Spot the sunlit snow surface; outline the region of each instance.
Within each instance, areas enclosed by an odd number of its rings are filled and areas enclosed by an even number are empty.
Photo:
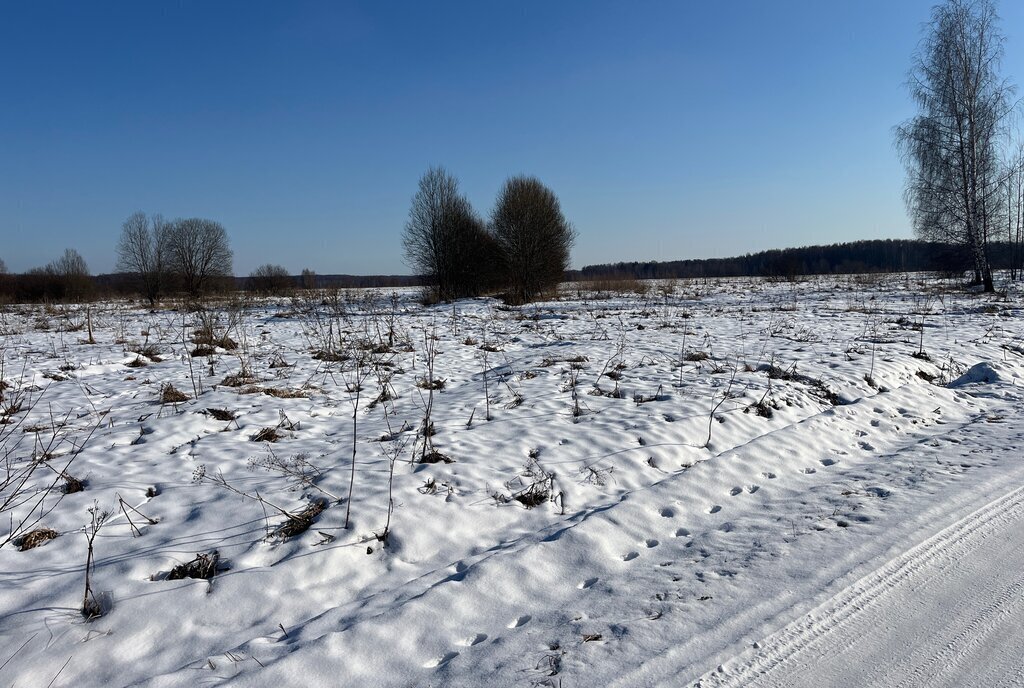
[[[16,464],[49,451],[48,464],[85,482],[85,491],[47,496],[43,522],[60,536],[35,549],[0,548],[0,685],[198,685],[681,685],[793,685],[931,684],[943,680],[913,664],[966,667],[998,683],[1019,668],[1020,658],[999,645],[1023,636],[1021,614],[1007,613],[990,623],[869,643],[877,627],[868,618],[896,621],[915,608],[915,628],[937,627],[1013,593],[1021,567],[985,561],[1021,549],[1017,490],[1022,484],[1024,333],[1019,292],[1005,298],[968,294],[930,278],[900,275],[879,278],[833,277],[792,283],[739,280],[651,283],[647,294],[600,294],[565,285],[560,299],[513,309],[485,299],[424,308],[412,291],[353,292],[210,307],[239,348],[191,358],[197,314],[117,303],[80,307],[5,306],[0,320],[5,406],[18,395],[24,408],[1,427],[5,455]],[[454,463],[411,463],[427,400],[425,345],[436,345],[433,446]],[[900,585],[901,561],[925,581],[993,578],[973,600],[918,601],[926,583]],[[93,586],[106,614],[87,623],[81,616],[89,510],[94,504],[111,514],[96,539]],[[284,515],[213,482],[216,478],[293,514],[319,498],[330,504],[305,533],[289,538],[267,537]],[[351,471],[355,370],[352,362],[313,359],[325,347],[366,360],[356,416],[356,467],[349,529],[343,529]],[[166,580],[173,567],[216,549],[223,570],[212,580]],[[259,465],[303,455],[314,468],[313,486]],[[379,542],[388,515],[388,452],[406,441],[395,468],[390,540]],[[539,481],[550,497],[529,509],[513,498]],[[190,399],[161,405],[160,390],[167,382]],[[56,471],[40,468],[26,491],[53,484]],[[972,570],[954,570],[955,553],[971,544]],[[25,514],[5,511],[0,538]],[[276,428],[276,443],[251,440],[264,428]],[[217,420],[206,409],[231,410],[236,421]],[[151,345],[161,363],[131,353]],[[377,400],[388,375],[395,399]],[[956,664],[939,650],[963,644]]]

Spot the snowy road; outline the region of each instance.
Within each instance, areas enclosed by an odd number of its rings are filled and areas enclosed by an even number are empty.
[[[766,639],[756,648],[702,678],[699,686],[822,686],[835,685],[888,686],[1024,686],[1024,657],[1020,651],[1024,640],[1024,487],[1004,495],[949,527],[850,586],[813,611]]]

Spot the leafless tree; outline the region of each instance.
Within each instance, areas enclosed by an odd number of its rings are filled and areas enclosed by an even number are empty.
[[[1010,279],[1018,279],[1024,277],[1024,229],[1024,143],[1019,143],[1006,164],[1006,172],[1004,181],[1006,234],[1009,247]]]
[[[478,294],[485,290],[489,269],[492,242],[483,222],[473,210],[467,199],[458,193],[458,180],[442,168],[438,167],[429,170],[420,178],[418,191],[413,199],[403,236],[406,263],[418,273],[428,279],[437,299],[445,301]]]
[[[923,239],[959,245],[969,253],[975,280],[987,291],[994,291],[988,243],[999,227],[998,214],[1004,205],[999,201],[1000,178],[999,145],[1011,108],[1012,87],[999,75],[1003,38],[993,0],[948,0],[936,6],[914,59],[908,88],[921,113],[897,128],[897,140],[907,168],[906,202],[917,234]]]
[[[136,212],[129,216],[123,224],[118,248],[117,270],[137,276],[143,296],[154,306],[168,285],[170,225],[158,214],[148,218],[144,212]]]
[[[309,268],[304,268],[301,273],[301,282],[302,288],[307,290],[316,288],[317,282],[317,277],[316,272]]]
[[[282,266],[268,263],[258,267],[249,274],[247,287],[251,291],[262,294],[280,295],[286,293],[294,286],[294,282],[287,269]]]
[[[175,220],[170,226],[168,232],[168,255],[170,268],[180,280],[184,288],[191,297],[200,296],[211,289],[219,279],[231,277],[233,256],[226,231],[222,225],[214,221],[197,218]]]
[[[0,275],[6,275],[8,272],[6,265],[3,260],[4,259],[0,258]]]
[[[69,300],[79,300],[87,295],[91,291],[92,285],[90,274],[86,261],[76,250],[68,248],[61,256],[50,263],[46,268],[46,272],[59,285],[60,297]]]
[[[525,303],[554,288],[562,280],[569,263],[571,249],[577,233],[561,212],[560,204],[554,193],[534,177],[513,177],[506,181],[492,214],[492,230],[496,239],[501,262],[503,279],[508,288],[508,300],[517,303]]]

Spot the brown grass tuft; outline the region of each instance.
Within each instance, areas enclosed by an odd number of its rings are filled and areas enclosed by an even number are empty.
[[[271,427],[265,427],[250,436],[250,441],[257,442],[275,442],[283,436],[277,432],[277,428]]]
[[[165,580],[179,580],[187,578],[210,580],[218,573],[219,553],[215,550],[208,554],[198,553],[194,559],[188,562],[174,566],[167,576]]]
[[[228,409],[211,408],[207,408],[206,412],[215,419],[219,421],[232,421],[236,419],[236,413]]]
[[[321,499],[310,502],[308,506],[297,514],[291,514],[288,519],[273,532],[272,537],[280,539],[286,539],[297,536],[309,529],[315,520],[326,508],[327,504],[326,500]]]
[[[307,398],[308,394],[306,391],[298,389],[268,388],[263,390],[264,394],[278,398]]]
[[[454,460],[440,452],[432,450],[421,458],[420,463],[432,464],[441,463],[449,464],[454,462]]]
[[[44,527],[39,527],[28,532],[16,540],[15,544],[21,552],[38,547],[59,536],[58,532],[52,529]]]
[[[178,403],[186,401],[190,398],[188,395],[176,389],[170,382],[161,387],[160,396],[160,402],[165,404],[168,403]]]

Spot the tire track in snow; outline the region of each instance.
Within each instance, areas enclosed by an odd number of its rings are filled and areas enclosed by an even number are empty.
[[[880,625],[879,616],[884,616],[883,606],[902,588],[916,587],[916,578],[929,575],[932,568],[946,562],[966,561],[971,553],[988,542],[993,535],[1019,528],[1024,520],[1024,488],[1019,488],[990,503],[891,561],[841,592],[824,604],[766,639],[754,655],[735,660],[733,666],[724,665],[702,677],[695,685],[702,687],[751,685],[788,686],[801,683],[800,674],[773,676],[773,671],[784,675],[787,669],[813,667],[825,656],[842,649],[827,646],[830,640],[849,630],[847,646]],[[966,596],[959,600],[958,611],[970,611],[981,600],[991,599],[968,624],[939,646],[920,646],[905,661],[912,673],[896,684],[909,686],[930,685],[940,676],[968,660],[984,636],[996,630],[999,623],[1021,606],[1024,580],[1018,568],[1011,584],[1003,587],[993,600],[991,587],[974,586],[965,590]],[[889,670],[875,685],[893,685],[898,678]],[[1017,546],[1017,558],[1024,558]],[[804,676],[803,681],[816,679]]]

